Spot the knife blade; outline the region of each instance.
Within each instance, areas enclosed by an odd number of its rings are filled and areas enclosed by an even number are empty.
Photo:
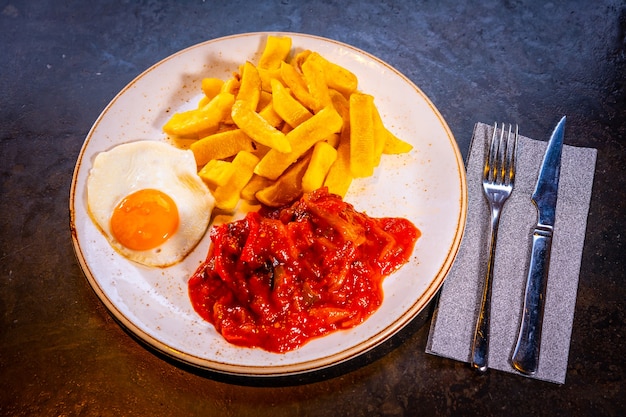
[[[566,117],[564,115],[555,128],[548,143],[532,199],[538,214],[538,221],[533,233],[531,256],[524,297],[522,316],[517,342],[511,359],[514,368],[525,374],[532,375],[537,371],[538,367],[544,306],[555,217],[564,133]]]

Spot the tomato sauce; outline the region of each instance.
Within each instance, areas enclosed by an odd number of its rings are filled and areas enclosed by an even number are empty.
[[[249,214],[243,219],[211,228],[211,246],[206,260],[189,280],[189,293],[193,308],[232,344],[249,347],[257,347],[273,352],[285,352],[298,348],[311,339],[342,329],[347,329],[361,323],[381,306],[383,298],[382,280],[408,261],[420,232],[409,220],[401,218],[373,218],[354,210],[353,206],[323,188],[307,194],[291,205],[278,209],[263,208]]]

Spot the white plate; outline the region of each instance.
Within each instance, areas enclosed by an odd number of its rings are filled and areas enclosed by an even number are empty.
[[[182,263],[165,269],[149,269],[130,262],[115,252],[91,221],[86,208],[86,180],[95,155],[118,144],[139,139],[167,140],[161,128],[173,113],[195,107],[201,95],[200,87],[201,79],[208,76],[227,79],[245,60],[257,63],[268,33],[248,33],[212,40],[185,49],[163,60],[141,74],[120,92],[103,111],[87,136],[76,164],[70,195],[71,228],[75,252],[86,277],[98,296],[115,317],[136,336],[163,353],[191,365],[224,373],[251,376],[276,376],[308,372],[337,364],[370,350],[395,334],[425,307],[441,286],[458,250],[465,224],[467,201],[464,164],[455,140],[444,119],[423,92],[403,75],[380,59],[346,44],[314,36],[291,33],[276,33],[291,36],[295,50],[310,49],[347,68],[359,77],[359,90],[373,95],[387,127],[398,136],[414,144],[414,151],[398,156],[385,156],[373,177],[354,181],[345,199],[358,209],[376,217],[391,216],[409,218],[422,232],[409,263],[384,281],[385,298],[380,308],[364,323],[348,331],[341,331],[312,341],[296,351],[280,354],[230,345],[195,313],[188,298],[187,280],[206,256],[210,241],[208,235]]]

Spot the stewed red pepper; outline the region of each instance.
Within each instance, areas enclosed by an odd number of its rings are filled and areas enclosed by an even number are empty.
[[[206,260],[189,280],[189,295],[194,308],[200,316],[213,324],[226,340],[237,345],[260,348],[273,352],[284,352],[298,348],[311,339],[341,329],[347,329],[361,323],[381,305],[383,299],[382,280],[408,261],[420,232],[409,220],[402,218],[371,218],[323,188],[307,194],[291,205],[278,209],[263,208],[257,212],[250,212],[243,219],[214,227],[211,231],[212,243]]]

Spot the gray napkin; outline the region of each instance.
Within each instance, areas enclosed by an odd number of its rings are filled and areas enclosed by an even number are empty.
[[[550,266],[547,288],[539,366],[534,378],[561,384],[565,382],[573,318],[576,300],[579,274],[597,153],[595,149],[574,147],[564,144]],[[426,352],[464,362],[470,362],[473,336],[486,269],[489,226],[489,209],[483,193],[481,180],[485,153],[494,128],[483,123],[476,123],[466,165],[468,190],[468,208],[466,230],[455,262],[442,288],[431,326]],[[519,373],[512,367],[510,359],[516,342],[521,316],[533,231],[537,221],[537,211],[531,200],[547,143],[519,136],[515,187],[502,212],[496,251],[492,292],[492,309],[488,363],[490,368],[513,373]]]

